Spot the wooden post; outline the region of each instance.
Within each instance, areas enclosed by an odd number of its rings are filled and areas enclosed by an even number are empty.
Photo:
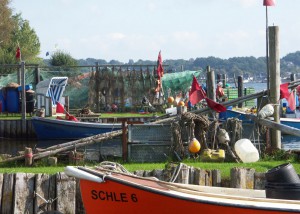
[[[26,123],[26,99],[25,82],[25,63],[23,60],[21,63],[21,85],[22,89],[21,94],[22,106],[21,110],[22,108],[22,129],[23,133],[26,133],[27,132]]]
[[[220,82],[222,78],[221,79],[221,74],[217,74],[217,82]]]
[[[96,85],[95,83],[96,89],[95,87],[96,93],[95,92],[96,97],[95,100],[96,104],[95,102],[96,106],[96,112],[100,112],[100,92],[99,83],[100,85],[99,79],[100,73],[99,64],[100,63],[96,62],[96,67],[95,71],[96,69],[95,76],[95,81]]]
[[[128,155],[127,140],[127,121],[128,120],[124,119],[122,121],[122,157],[123,161],[125,161],[126,163]]]
[[[270,101],[272,104],[276,104],[274,107],[274,121],[278,123],[280,123],[280,113],[279,109],[278,101],[280,98],[280,66],[279,45],[279,27],[277,26],[272,26],[270,27],[269,28],[269,56],[270,88]],[[281,131],[271,129],[271,145],[273,149],[277,148],[281,149]]]
[[[238,76],[238,97],[243,97],[244,93],[243,92],[244,87],[243,84],[243,78],[242,76]],[[242,102],[238,104],[238,107],[241,108],[244,106],[244,102]]]
[[[213,70],[210,70],[210,66],[207,66],[207,88],[206,86],[207,90],[207,97],[215,101],[216,101],[216,97],[215,82],[215,74]],[[216,113],[214,112],[210,112],[209,115],[210,117],[214,118],[216,117]]]
[[[35,67],[35,82],[37,85],[40,81],[40,71],[38,65]]]
[[[65,96],[65,109],[68,113],[70,111],[69,106],[69,96]]]
[[[212,100],[216,101],[215,84],[215,75],[214,71],[210,69],[210,66],[207,66],[207,94],[208,98],[212,99]]]
[[[292,82],[296,80],[296,74],[291,74],[290,77],[290,81]]]
[[[227,78],[227,75],[225,74],[223,74],[222,77],[223,88],[227,87],[226,86],[227,80],[226,82]]]
[[[32,148],[26,147],[25,150],[24,154],[25,158],[25,166],[31,166],[32,164],[33,155],[32,152]]]

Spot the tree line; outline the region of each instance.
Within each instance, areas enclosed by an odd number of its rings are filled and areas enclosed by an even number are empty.
[[[115,60],[106,61],[102,59],[89,58],[85,59],[74,59],[71,54],[60,50],[56,51],[50,55],[50,59],[43,59],[39,57],[41,44],[38,36],[33,28],[31,28],[29,21],[23,19],[21,14],[13,14],[13,10],[9,6],[11,0],[0,0],[0,64],[16,64],[21,60],[26,61],[27,64],[36,64],[52,66],[65,66],[88,65],[95,65],[96,61],[100,64],[126,65],[156,65],[157,61],[145,60],[139,60],[135,62],[131,59],[126,63]],[[241,75],[245,76],[264,77],[266,74],[266,57],[259,57],[257,58],[252,56],[246,57],[235,57],[224,59],[211,56],[209,57],[201,57],[194,59],[192,58],[187,60],[183,59],[167,59],[162,63],[169,66],[165,67],[166,72],[176,72],[184,70],[205,70],[208,65],[218,74],[225,74],[229,77],[237,76]],[[300,73],[300,51],[290,53],[280,59],[281,72],[282,76],[288,77],[288,75]],[[10,69],[0,67],[0,74],[6,74],[10,72]],[[21,56],[16,58],[16,51],[18,47],[21,49]]]

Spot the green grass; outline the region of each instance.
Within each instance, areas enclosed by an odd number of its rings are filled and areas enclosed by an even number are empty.
[[[218,163],[198,162],[190,160],[182,162],[188,165],[198,168],[209,170],[221,170],[221,178],[230,178],[230,170],[235,167],[244,168],[252,168],[256,170],[256,172],[267,172],[269,169],[290,161],[261,161],[254,163]],[[19,172],[26,173],[37,173],[54,174],[58,172],[63,172],[66,165],[60,165],[55,167],[51,166],[46,166],[42,163],[37,166],[27,167],[22,166],[23,163],[19,162],[20,163],[14,163],[0,164],[0,173],[15,173]],[[128,171],[133,172],[137,170],[147,170],[160,169],[164,169],[167,163],[121,163]],[[300,162],[291,162],[297,173],[300,174]],[[87,165],[91,166],[96,165],[90,163]]]

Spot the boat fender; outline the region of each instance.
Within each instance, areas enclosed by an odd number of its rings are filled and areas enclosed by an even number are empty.
[[[228,132],[224,129],[218,129],[217,135],[218,143],[227,144],[225,143],[230,141],[230,138]]]
[[[264,106],[258,113],[258,118],[261,119],[272,116],[274,113],[274,108],[272,104],[268,104]]]

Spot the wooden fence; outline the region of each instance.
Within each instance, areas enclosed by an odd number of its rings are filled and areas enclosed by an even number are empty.
[[[81,197],[79,185],[79,181],[76,178],[68,177],[65,173],[61,172],[53,175],[45,174],[17,173],[0,174],[0,213],[4,214],[17,213],[25,213],[29,214],[34,213],[44,213],[49,212],[54,213],[83,214],[85,213]],[[177,177],[172,179],[177,183],[185,183],[209,186],[219,186],[249,189],[264,189],[264,173],[257,173],[254,169],[238,168],[233,168],[231,171],[231,180],[222,180],[220,170],[205,170],[192,167],[182,164]],[[179,168],[174,166],[166,170],[139,171],[133,172],[137,175],[145,177],[153,176],[165,181],[169,181],[170,175],[174,174],[174,170]]]

